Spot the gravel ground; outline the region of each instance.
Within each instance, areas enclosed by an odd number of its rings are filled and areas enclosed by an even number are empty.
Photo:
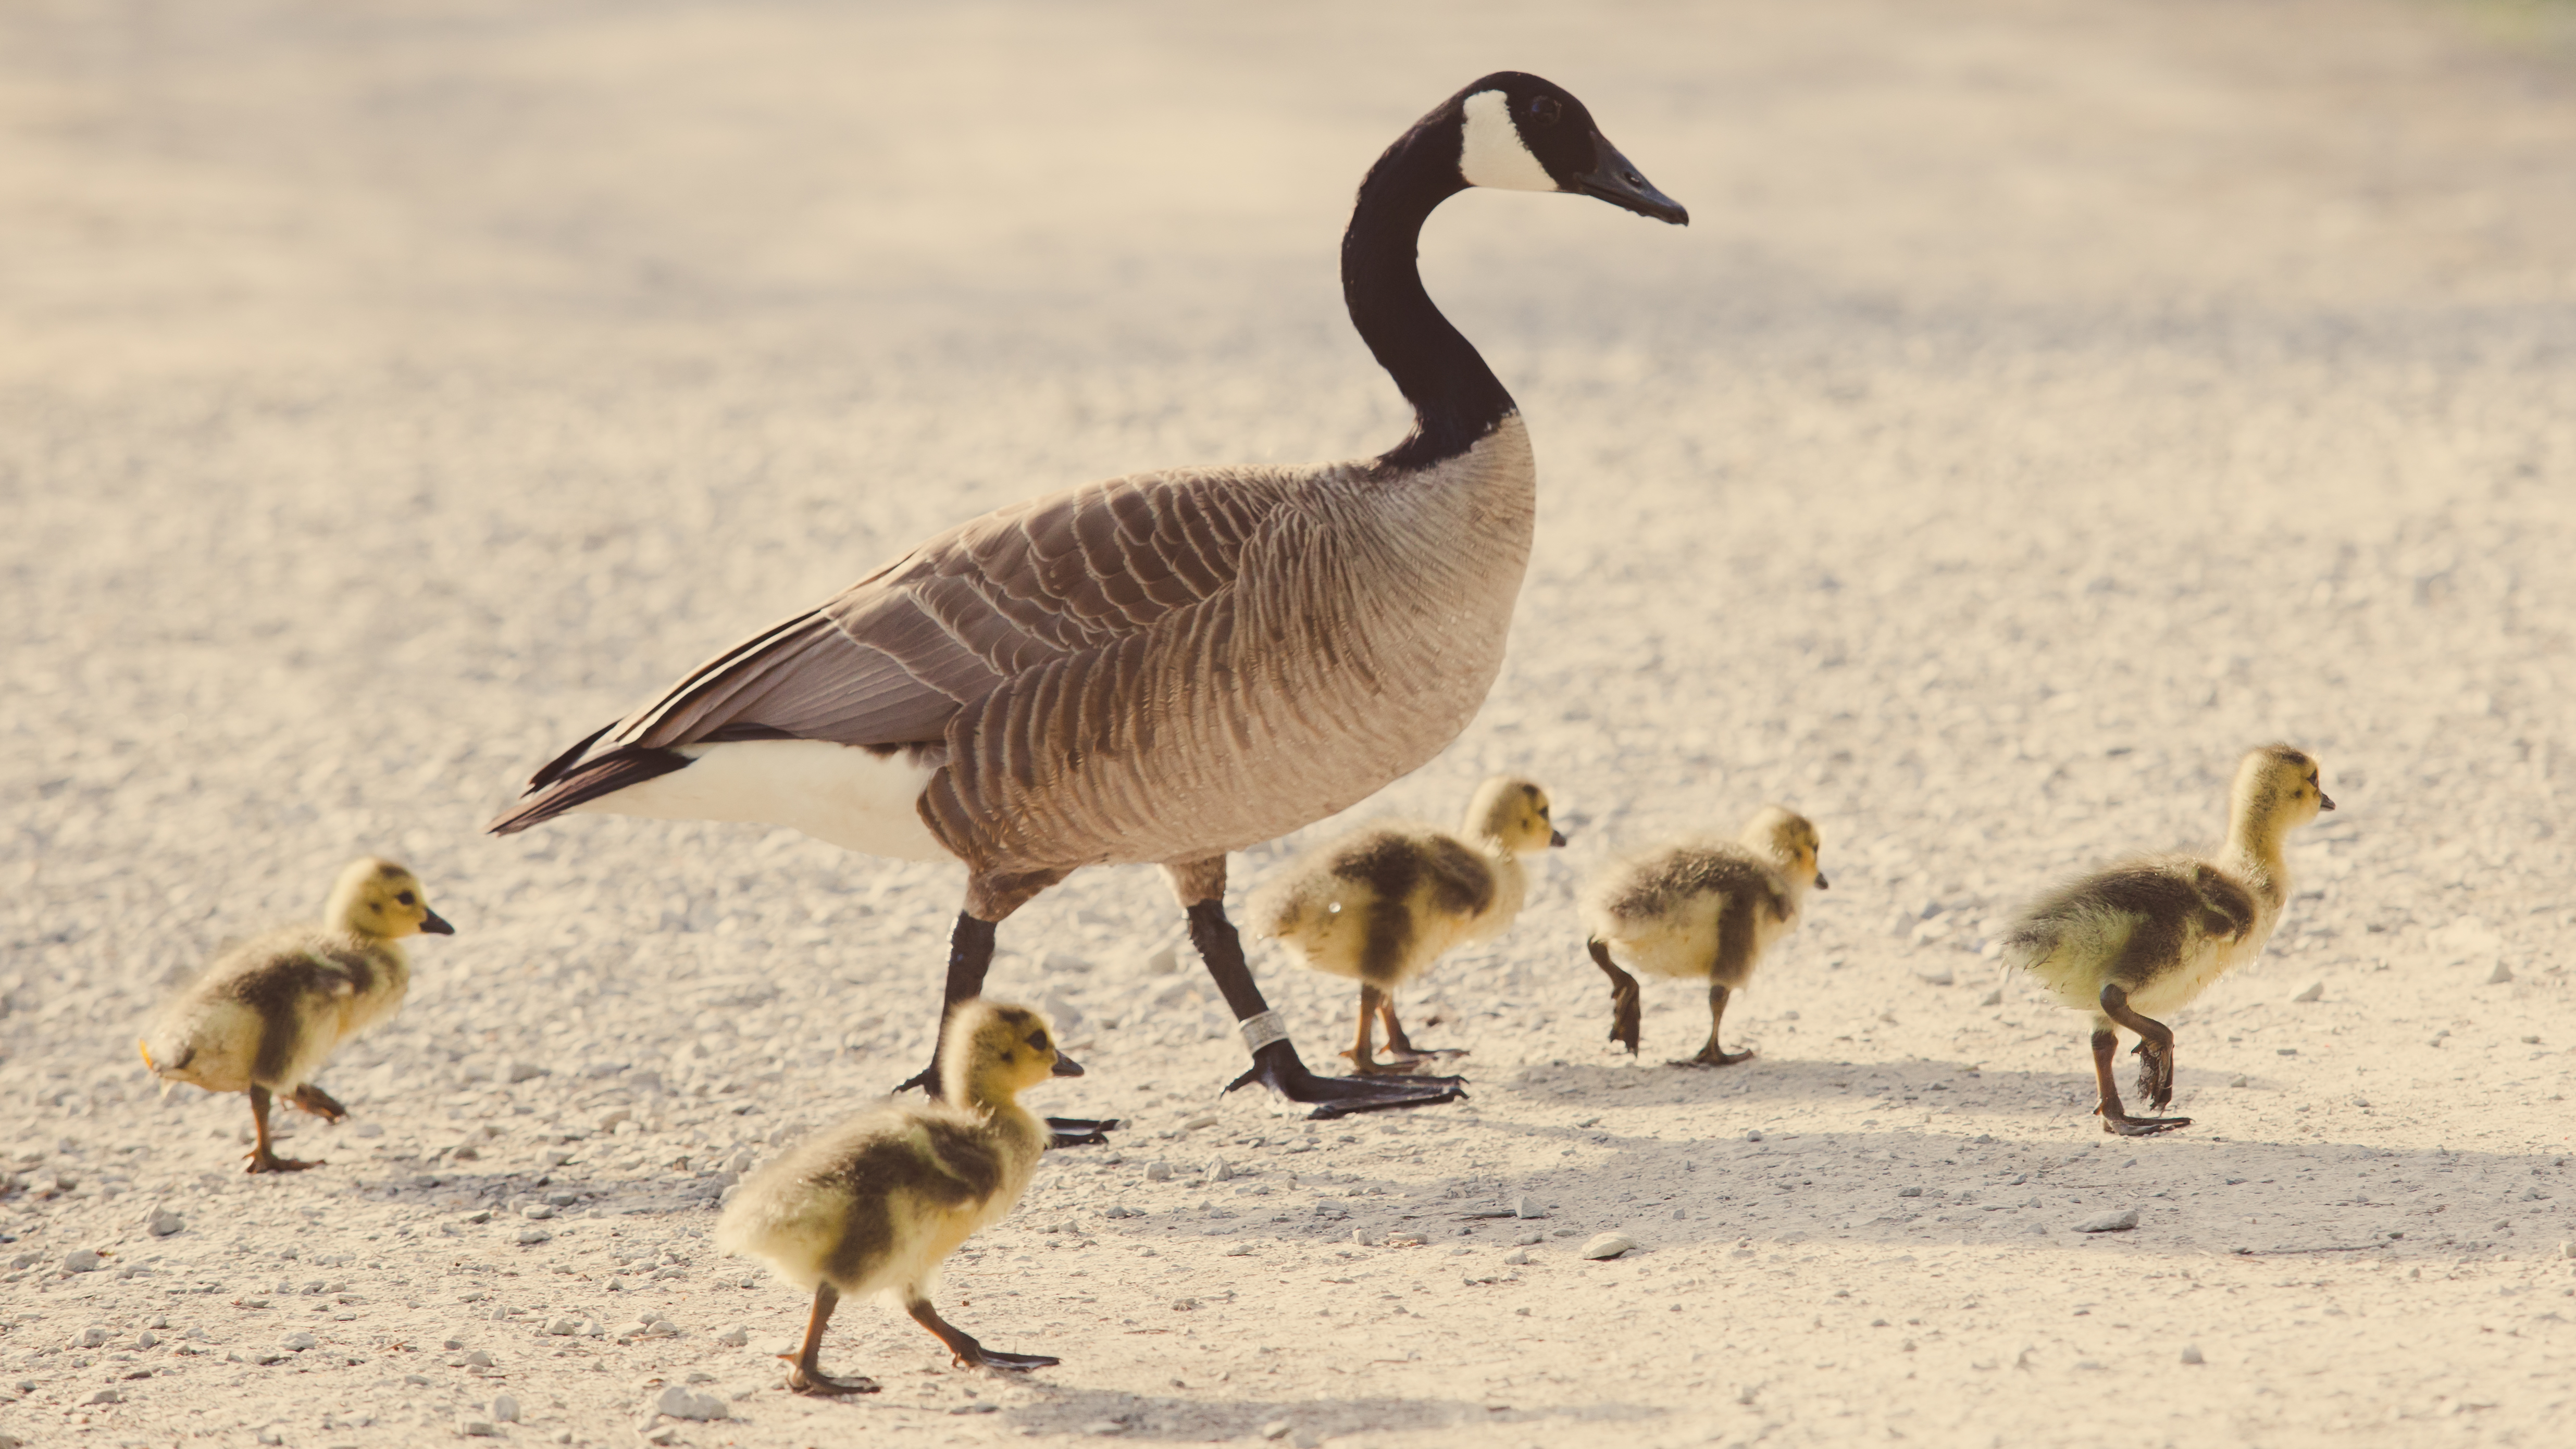
[[[487,1432],[506,1442],[779,1446],[1120,1438],[1368,1446],[2560,1444],[2574,1420],[2568,1054],[2576,640],[2576,56],[2555,7],[2293,3],[1315,7],[204,3],[0,8],[0,670],[0,1102],[0,1435],[33,1444],[405,1445]],[[1452,750],[1352,814],[1447,817],[1489,770],[1539,777],[1574,834],[1501,944],[1445,963],[1406,1005],[1425,1043],[1470,1047],[1468,1105],[1319,1125],[1218,1089],[1241,1055],[1153,872],[1086,873],[1008,922],[993,990],[1046,1006],[1092,1074],[1037,1101],[1128,1120],[1115,1145],[1051,1157],[1018,1214],[953,1260],[942,1306],[993,1345],[1067,1360],[1024,1378],[963,1373],[897,1314],[847,1308],[824,1361],[887,1383],[873,1400],[809,1403],[776,1387],[804,1303],[705,1237],[733,1175],[921,1064],[956,873],[856,859],[783,831],[582,817],[502,842],[477,831],[533,765],[722,645],[837,588],[924,531],[1030,492],[1148,466],[1349,457],[1394,441],[1400,404],[1339,316],[1333,245],[1357,177],[1388,138],[1469,76],[1510,64],[1565,82],[1694,221],[1683,233],[1573,201],[1478,193],[1449,204],[1425,241],[1429,285],[1522,401],[1542,462],[1541,535],[1504,679]],[[2235,753],[2276,736],[2319,752],[2340,810],[2294,840],[2298,894],[2267,960],[2178,1015],[2180,1135],[2113,1142],[2094,1125],[2082,1022],[1993,967],[2000,920],[2050,878],[2124,852],[2214,838]],[[322,1078],[356,1115],[286,1139],[318,1172],[245,1178],[241,1100],[155,1092],[131,1046],[153,1002],[228,940],[312,910],[344,859],[404,858],[460,934],[417,944],[412,1001]],[[1592,862],[1776,799],[1817,820],[1833,885],[1728,1018],[1741,1068],[1674,1070],[1705,1028],[1698,994],[1650,982],[1641,1061],[1619,1055],[1570,902]],[[1340,1045],[1347,984],[1255,961],[1313,1059]],[[1241,856],[1238,891],[1331,825]]]

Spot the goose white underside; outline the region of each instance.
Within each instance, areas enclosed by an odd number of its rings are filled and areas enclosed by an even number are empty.
[[[853,852],[895,859],[933,861],[954,859],[925,826],[915,805],[938,767],[937,753],[906,749],[889,754],[819,740],[761,740],[681,747],[691,764],[573,808],[577,811],[655,818],[752,822],[786,826]]]

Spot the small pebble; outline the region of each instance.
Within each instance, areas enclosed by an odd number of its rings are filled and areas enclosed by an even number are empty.
[[[2073,1231],[2087,1233],[2115,1232],[2135,1229],[2141,1221],[2139,1210],[2132,1208],[2095,1217],[2076,1225]]]
[[[1520,1266],[1528,1264],[1532,1261],[1531,1255],[1524,1249],[1507,1254],[1501,1261],[1505,1264],[1511,1266]]]
[[[551,1233],[543,1229],[533,1227],[520,1230],[516,1240],[520,1245],[536,1245],[545,1243],[551,1240]]]
[[[95,1391],[87,1402],[94,1404],[114,1404],[121,1401],[121,1393],[114,1387],[105,1387]]]
[[[107,1342],[108,1334],[104,1328],[90,1327],[82,1331],[77,1341],[78,1346],[86,1348],[101,1347]]]
[[[2322,981],[2311,984],[2290,998],[2293,1003],[2313,1003],[2321,1001],[2323,992]]]
[[[1763,1133],[1758,1130],[1750,1130],[1745,1133],[1745,1140],[1749,1142],[1759,1142],[1763,1140]]]
[[[2503,961],[2497,961],[2487,979],[2486,984],[2509,984],[2515,979],[2509,967]]]
[[[748,1340],[748,1332],[745,1327],[737,1325],[727,1329],[716,1336],[716,1342],[727,1346],[738,1347],[746,1345]]]
[[[1545,1207],[1530,1195],[1522,1195],[1517,1198],[1514,1205],[1514,1216],[1520,1219],[1531,1220],[1545,1218],[1546,1212]]]
[[[1617,1258],[1635,1249],[1638,1245],[1634,1240],[1619,1232],[1604,1232],[1587,1241],[1579,1251],[1579,1257],[1591,1260],[1608,1260]]]
[[[2201,1350],[2195,1345],[2187,1345],[2181,1350],[2180,1361],[2187,1365],[2202,1365],[2205,1361]]]
[[[317,1346],[318,1340],[310,1333],[298,1331],[285,1335],[280,1341],[280,1346],[290,1351],[300,1352]]]
[[[521,1215],[526,1219],[539,1221],[551,1218],[554,1214],[554,1207],[545,1203],[533,1203],[521,1209]]]
[[[180,1215],[166,1208],[156,1208],[151,1214],[147,1222],[147,1231],[154,1236],[166,1237],[180,1232],[184,1226],[184,1221]]]
[[[1167,1181],[1172,1177],[1172,1170],[1167,1162],[1158,1160],[1148,1165],[1145,1175],[1147,1180],[1156,1182]]]
[[[97,1250],[83,1248],[71,1251],[62,1260],[62,1271],[67,1274],[92,1272],[102,1266],[103,1258]]]
[[[1222,1157],[1210,1158],[1205,1169],[1207,1179],[1212,1182],[1228,1181],[1237,1176],[1229,1163]]]
[[[518,1402],[512,1395],[500,1394],[493,1399],[490,1412],[494,1421],[502,1423],[514,1423],[519,1420],[520,1410]]]

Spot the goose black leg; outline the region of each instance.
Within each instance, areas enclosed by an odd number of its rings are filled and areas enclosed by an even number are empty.
[[[2175,1059],[2173,1035],[2167,1026],[2128,1007],[2126,991],[2115,983],[2104,986],[2100,999],[2104,1013],[2139,1036],[2134,1052],[2141,1058],[2137,1074],[2136,1091],[2153,1106],[2161,1109],[2171,1102]]]
[[[934,1036],[934,1050],[930,1065],[893,1089],[898,1093],[919,1088],[935,1099],[941,1095],[942,1047],[946,1022],[958,1006],[981,995],[993,956],[997,924],[961,911],[954,929],[939,1024]],[[1105,1132],[1119,1126],[1118,1120],[1051,1118],[1045,1119],[1053,1133],[1052,1147],[1106,1144]]]
[[[290,1105],[309,1114],[321,1117],[328,1122],[336,1123],[346,1118],[348,1113],[344,1106],[319,1087],[308,1083],[297,1088],[285,1098]]]
[[[1291,1041],[1282,1036],[1254,1050],[1254,1065],[1225,1088],[1229,1092],[1257,1083],[1288,1100],[1315,1106],[1311,1120],[1324,1120],[1359,1112],[1432,1105],[1464,1098],[1461,1080],[1455,1077],[1321,1077],[1308,1070]],[[1236,930],[1225,916],[1220,899],[1202,899],[1187,906],[1190,934],[1223,998],[1239,1022],[1264,1014],[1269,1010],[1251,975]]]
[[[254,1120],[255,1140],[253,1150],[248,1154],[246,1172],[253,1174],[302,1171],[323,1165],[319,1160],[309,1161],[278,1157],[273,1151],[270,1129],[270,1108],[272,1097],[269,1088],[253,1084],[248,1093]]]
[[[1678,1066],[1729,1066],[1751,1058],[1755,1053],[1750,1049],[1734,1053],[1725,1053],[1720,1044],[1720,1030],[1724,1011],[1730,995],[1729,987],[1712,982],[1710,989],[1712,1020],[1710,1035],[1704,1047],[1693,1058],[1669,1063]]]
[[[976,1339],[942,1319],[928,1299],[915,1297],[907,1301],[907,1310],[913,1318],[947,1346],[958,1366],[1018,1370],[1028,1370],[1060,1364],[1061,1360],[1053,1356],[1012,1354],[983,1348]]]
[[[836,1395],[877,1393],[881,1385],[867,1377],[839,1378],[822,1373],[818,1365],[819,1346],[826,1326],[837,1304],[839,1294],[834,1286],[826,1281],[817,1287],[806,1333],[801,1345],[795,1353],[778,1355],[791,1364],[786,1379],[787,1388],[801,1394]]]
[[[2126,1112],[2115,1083],[2114,1066],[2117,1044],[2117,1032],[2107,1026],[2096,1028],[2091,1039],[2099,1097],[2096,1110],[2107,1133],[2126,1136],[2148,1136],[2190,1125],[2190,1118],[2132,1118]]]
[[[1614,963],[1604,942],[1596,937],[1587,942],[1593,962],[1610,978],[1613,992],[1613,1022],[1609,1035],[1610,1040],[1623,1044],[1633,1057],[1639,1050],[1641,1007],[1639,984],[1635,978]]]

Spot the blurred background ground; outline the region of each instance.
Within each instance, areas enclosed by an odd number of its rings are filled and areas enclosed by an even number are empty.
[[[406,1443],[488,1422],[505,1438],[755,1444],[1076,1436],[1344,1443],[2552,1443],[2569,1416],[2566,1069],[2576,611],[2576,33],[2561,5],[1833,3],[1793,7],[28,3],[0,7],[0,1000],[0,1099],[10,1103],[0,1430],[33,1442]],[[1429,227],[1426,280],[1525,407],[1542,466],[1542,530],[1503,682],[1453,750],[1353,814],[1449,815],[1490,768],[1535,774],[1578,828],[1511,937],[1426,984],[1477,1085],[1473,1108],[1314,1128],[1216,1091],[1240,1056],[1150,871],[1081,876],[1009,922],[994,990],[1045,1000],[1095,1072],[1052,1104],[1131,1116],[1117,1149],[1050,1162],[1028,1208],[954,1265],[960,1323],[1069,1362],[1017,1385],[948,1372],[922,1334],[854,1306],[834,1358],[896,1385],[863,1406],[787,1400],[761,1353],[802,1308],[701,1238],[728,1175],[919,1065],[956,882],[758,829],[581,819],[501,842],[477,831],[533,765],[745,632],[827,594],[930,528],[1042,489],[1151,466],[1350,457],[1393,442],[1401,405],[1340,316],[1334,249],[1353,185],[1387,139],[1467,79],[1510,66],[1565,83],[1694,222],[1682,233],[1571,200],[1471,193]],[[2180,1015],[2183,1135],[2108,1144],[2093,1127],[2080,1021],[1995,976],[1985,946],[2009,909],[2058,872],[2214,835],[2234,753],[2273,736],[2319,751],[2341,809],[2292,848],[2303,890],[2267,963]],[[418,948],[412,1005],[325,1077],[359,1116],[297,1139],[332,1167],[278,1182],[235,1176],[239,1099],[155,1098],[130,1051],[139,1018],[222,941],[314,907],[332,869],[363,850],[406,858],[461,934]],[[1650,993],[1644,1064],[1614,1055],[1570,891],[1606,851],[1738,819],[1773,798],[1817,819],[1835,887],[1729,1020],[1763,1055],[1720,1076],[1668,1072],[1704,1029],[1687,991]],[[1338,1042],[1346,999],[1257,960],[1313,1059]],[[695,1376],[733,1418],[655,1424],[654,1396]],[[1569,1254],[1604,1227],[1644,1245],[1616,1265]],[[1527,1195],[1551,1215],[1526,1226],[1459,1213]],[[2136,1206],[2135,1233],[2067,1230]],[[1239,888],[1300,842],[1241,857]]]

